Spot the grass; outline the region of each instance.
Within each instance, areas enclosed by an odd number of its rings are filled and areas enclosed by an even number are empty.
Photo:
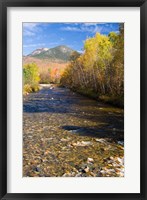
[[[74,90],[74,91],[87,97],[93,98],[94,99],[98,99],[98,95],[96,93],[95,94],[93,90],[92,92],[92,90],[87,88],[86,90],[81,88],[77,90]]]
[[[93,99],[98,100],[105,103],[110,104],[114,106],[121,107],[119,108],[124,108],[124,98],[123,96],[119,97],[115,96],[102,95],[98,96],[98,94],[97,94],[92,90],[87,88],[86,90],[81,88],[77,89],[74,89],[72,88],[73,91],[78,93],[82,95]]]
[[[100,100],[106,103],[110,103],[109,104],[123,108],[124,106],[124,97],[123,96],[119,97],[115,96],[109,96],[103,95],[99,97]]]

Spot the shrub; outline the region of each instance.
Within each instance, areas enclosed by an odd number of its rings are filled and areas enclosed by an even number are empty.
[[[32,90],[32,92],[37,92],[39,89],[39,85],[35,84],[31,86]]]
[[[25,84],[23,88],[23,94],[26,94],[32,92],[32,89],[30,85],[29,84]]]

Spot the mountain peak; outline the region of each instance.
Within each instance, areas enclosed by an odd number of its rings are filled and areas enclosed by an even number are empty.
[[[74,50],[70,48],[65,45],[61,45],[57,46],[53,48],[47,49],[49,48],[43,48],[37,49],[27,56],[34,57],[41,59],[56,60],[69,61],[70,59],[70,57],[72,53]]]
[[[43,52],[45,52],[49,50],[49,48],[41,48],[34,50],[32,53],[27,56],[34,56],[39,54]]]

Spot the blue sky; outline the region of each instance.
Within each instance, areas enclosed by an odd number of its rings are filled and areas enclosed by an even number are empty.
[[[80,52],[82,52],[84,42],[88,37],[92,37],[98,32],[102,34],[108,35],[110,32],[114,32],[118,33],[119,31],[119,23],[23,23],[23,55],[27,55],[36,49],[41,48],[52,48],[59,45],[66,45],[71,48]]]

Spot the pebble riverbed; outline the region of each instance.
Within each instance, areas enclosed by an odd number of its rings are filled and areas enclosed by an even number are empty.
[[[26,177],[124,177],[124,114],[123,109],[117,108],[88,98],[75,93],[66,88],[57,87],[56,85],[41,85],[41,90],[36,93],[31,93],[24,96],[23,107],[23,176]]]

